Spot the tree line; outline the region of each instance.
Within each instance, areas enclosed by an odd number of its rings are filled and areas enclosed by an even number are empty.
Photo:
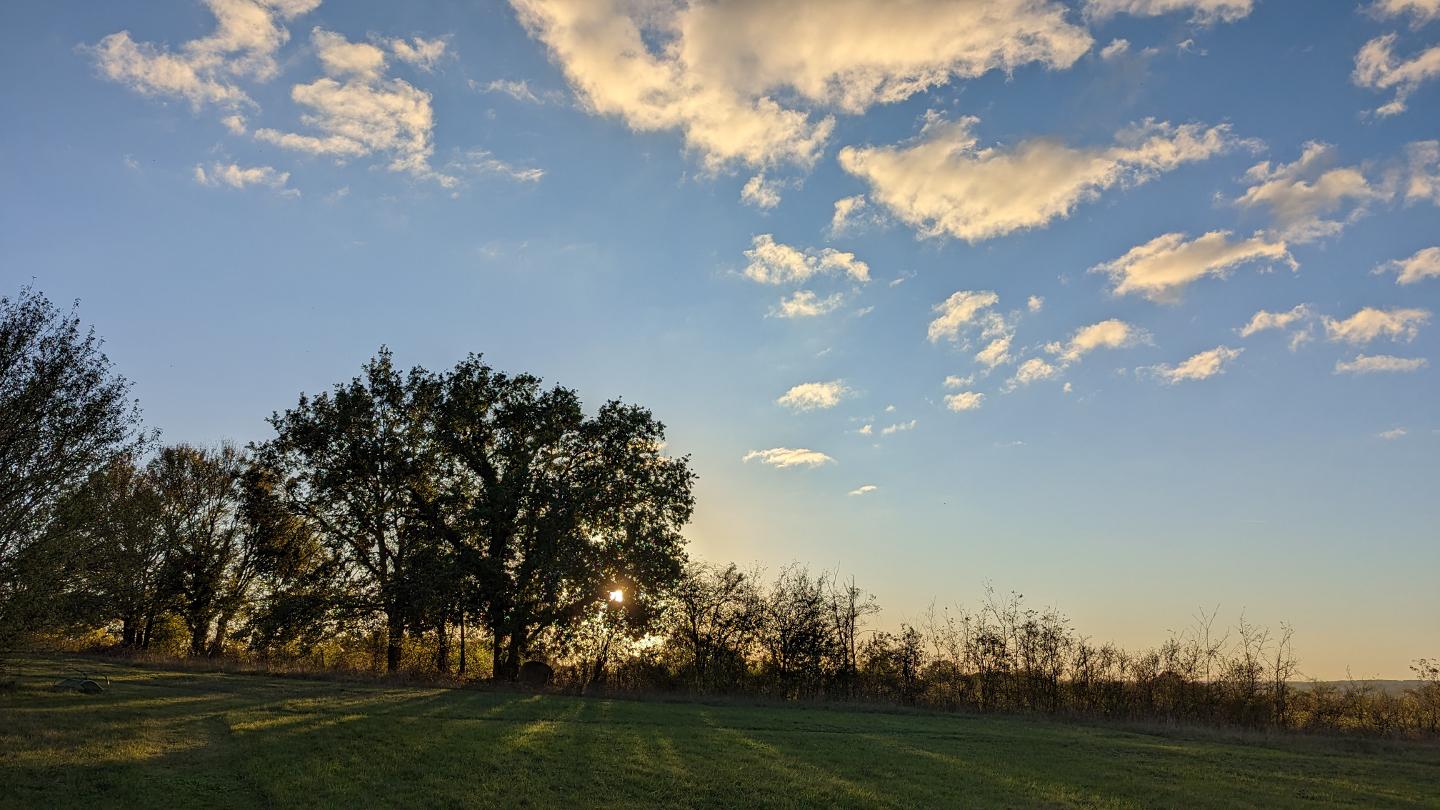
[[[549,662],[559,688],[761,695],[777,699],[887,702],[941,709],[1430,734],[1440,732],[1440,672],[1433,661],[1416,662],[1418,686],[1397,694],[1359,684],[1298,686],[1288,627],[1276,633],[1242,622],[1232,631],[1216,632],[1213,614],[1152,650],[1130,652],[1080,636],[1061,613],[1027,608],[1019,596],[988,593],[977,609],[936,610],[920,625],[875,630],[879,604],[853,581],[793,564],[772,575],[689,559],[682,532],[695,506],[689,458],[666,454],[665,428],[646,408],[614,400],[588,415],[574,390],[495,370],[474,354],[444,372],[397,368],[384,348],[354,377],[271,415],[272,436],[248,446],[165,444],[145,429],[129,388],[77,317],[29,288],[0,303],[0,649],[78,644],[145,654],[243,660],[262,666],[420,674],[438,678],[516,680],[527,661]]]

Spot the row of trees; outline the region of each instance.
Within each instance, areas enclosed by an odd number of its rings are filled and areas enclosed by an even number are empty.
[[[919,625],[876,631],[877,602],[853,581],[791,565],[773,575],[688,560],[681,531],[694,507],[689,460],[664,454],[664,427],[645,409],[613,400],[587,416],[574,391],[495,371],[474,355],[444,373],[397,369],[384,349],[354,378],[271,416],[272,437],[249,447],[161,445],[142,426],[128,387],[75,317],[29,290],[0,304],[0,647],[60,640],[169,655],[241,658],[261,665],[419,673],[434,677],[514,679],[527,659],[551,661],[564,688],[766,695],[778,699],[865,700],[940,708],[1305,728],[1440,733],[1440,673],[1433,662],[1417,662],[1421,686],[1396,694],[1359,685],[1298,688],[1287,626],[1274,633],[1247,623],[1217,633],[1212,614],[1153,650],[1131,652],[1083,638],[1060,613],[1027,608],[1019,596],[988,593],[977,609],[935,611]]]

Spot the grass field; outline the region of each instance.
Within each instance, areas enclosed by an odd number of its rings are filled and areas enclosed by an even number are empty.
[[[312,807],[606,806],[968,806],[1205,807],[1322,805],[1440,807],[1440,748],[1313,739],[1243,742],[1205,733],[1144,734],[1110,728],[1004,718],[868,712],[837,709],[582,699],[533,694],[382,686],[142,669],[52,658],[24,662],[18,687],[0,692],[0,807]],[[109,692],[93,696],[48,689],[73,664],[113,679]]]

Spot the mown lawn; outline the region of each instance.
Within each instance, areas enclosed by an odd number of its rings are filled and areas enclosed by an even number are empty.
[[[19,687],[0,693],[0,807],[312,807],[861,806],[902,807],[978,806],[1205,807],[1322,805],[1440,807],[1440,748],[1401,746],[1318,740],[1240,743],[1205,735],[1154,734],[1029,720],[802,708],[636,702],[480,691],[392,687],[164,671],[56,659],[24,662]],[[94,696],[48,690],[72,664],[112,678],[110,691]]]

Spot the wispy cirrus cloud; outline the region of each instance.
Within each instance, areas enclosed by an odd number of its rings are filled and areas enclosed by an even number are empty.
[[[1333,370],[1335,374],[1412,373],[1420,370],[1428,366],[1428,360],[1424,358],[1408,358],[1389,355],[1367,355],[1361,354],[1349,360],[1338,360]]]
[[[1219,22],[1233,22],[1247,17],[1253,9],[1253,0],[1086,0],[1084,8],[1087,16],[1098,19],[1102,19],[1119,14],[1150,17],[1176,13],[1190,13],[1192,22],[1203,25]]]

